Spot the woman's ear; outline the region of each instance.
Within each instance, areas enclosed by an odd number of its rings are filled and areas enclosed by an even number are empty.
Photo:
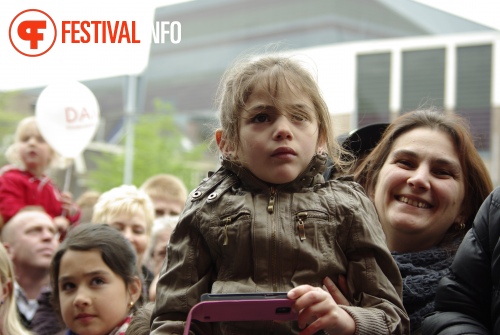
[[[133,281],[128,285],[128,291],[131,299],[134,303],[138,300],[142,293],[142,284],[141,280],[137,277],[134,277]]]
[[[6,298],[11,296],[11,292],[13,292],[13,284],[11,278],[7,279],[5,283],[2,284],[2,288],[3,300],[7,299]]]
[[[462,211],[457,217],[454,222],[455,229],[460,230],[466,229],[465,228],[465,217]]]

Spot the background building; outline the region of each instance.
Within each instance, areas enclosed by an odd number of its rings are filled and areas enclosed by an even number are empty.
[[[476,144],[489,168],[495,183],[500,184],[500,94],[499,31],[432,8],[410,0],[279,0],[271,2],[264,0],[212,0],[186,2],[158,8],[155,15],[155,21],[179,21],[182,25],[182,42],[178,44],[152,44],[149,65],[139,79],[137,111],[141,113],[155,113],[154,102],[156,98],[173,105],[179,125],[193,143],[205,141],[211,132],[206,124],[213,124],[215,117],[215,95],[222,73],[236,57],[250,52],[259,53],[269,50],[283,51],[306,60],[315,72],[334,119],[334,125],[338,134],[372,122],[392,120],[397,115],[424,105],[431,105],[466,116],[470,121]],[[121,76],[84,82],[95,94],[100,104],[102,120],[95,142],[116,145],[124,135],[126,78]],[[34,102],[42,88],[24,91],[23,96]]]

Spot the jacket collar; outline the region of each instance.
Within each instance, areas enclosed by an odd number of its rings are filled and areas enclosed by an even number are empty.
[[[236,162],[225,159],[222,162],[222,167],[234,173],[242,182],[245,187],[246,188],[253,192],[260,192],[267,191],[274,186],[279,191],[294,192],[311,187],[316,184],[325,183],[322,174],[326,166],[327,158],[327,154],[315,154],[304,171],[294,180],[288,183],[275,185],[269,184],[261,180],[246,168]]]

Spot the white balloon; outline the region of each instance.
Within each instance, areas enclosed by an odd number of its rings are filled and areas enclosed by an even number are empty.
[[[93,138],[96,132],[99,122],[100,112],[98,102],[91,90],[81,83],[74,81],[62,82],[49,85],[43,90],[37,100],[35,114],[37,124],[42,135],[52,148],[62,156],[66,158],[75,158],[80,155]]]

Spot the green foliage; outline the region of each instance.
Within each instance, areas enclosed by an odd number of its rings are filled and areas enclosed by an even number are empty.
[[[135,125],[134,153],[133,166],[133,184],[139,186],[148,178],[156,174],[163,173],[173,174],[183,180],[189,190],[193,189],[206,174],[208,170],[207,166],[200,167],[200,162],[202,162],[207,151],[207,145],[202,143],[187,149],[182,144],[184,137],[182,131],[176,123],[174,117],[173,109],[170,104],[155,100],[156,110],[155,114],[144,114],[139,116]],[[125,158],[124,154],[119,155],[98,153],[88,157],[97,167],[89,172],[88,186],[98,191],[106,191],[123,183]]]
[[[0,92],[0,148],[2,153],[4,153],[8,146],[12,143],[14,139],[14,135],[17,125],[26,115],[13,110],[13,106],[18,95],[16,92]],[[0,157],[0,166],[7,164],[7,162],[3,154]]]

